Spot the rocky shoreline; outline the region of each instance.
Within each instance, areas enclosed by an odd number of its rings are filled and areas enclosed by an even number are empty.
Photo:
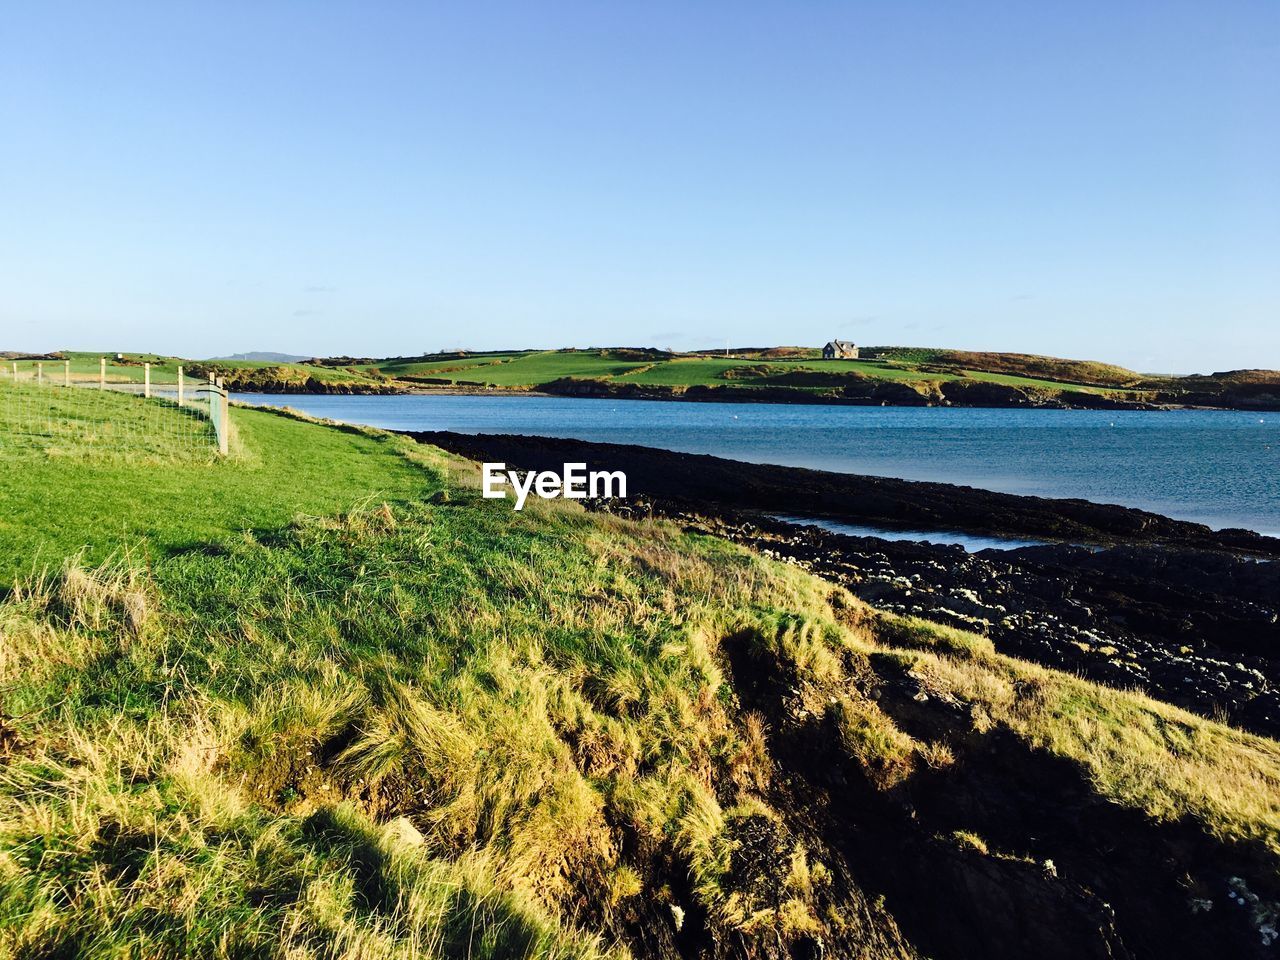
[[[1000,493],[972,487],[752,463],[624,444],[597,443],[570,439],[500,434],[476,435],[434,430],[406,434],[476,460],[504,461],[525,469],[558,470],[569,460],[626,471],[631,492],[694,514],[708,509],[789,514],[802,508],[806,515],[899,530],[938,529],[988,535],[1100,545],[1151,544],[1231,552],[1280,560],[1280,540],[1241,529],[1218,530],[1146,511],[1077,499],[1059,499]]]
[[[1024,386],[968,379],[914,382],[844,377],[849,383],[810,388],[780,384],[737,383],[680,385],[649,384],[570,377],[524,386],[502,386],[427,376],[346,380],[297,375],[289,371],[276,376],[270,368],[238,368],[198,362],[191,370],[221,376],[232,391],[280,394],[557,396],[585,399],[855,406],[938,407],[1063,410],[1158,411],[1189,409],[1268,411],[1280,409],[1280,396],[1270,384],[1247,384],[1221,390],[1202,389],[1181,391],[1165,389],[1085,391]]]
[[[765,555],[797,564],[841,585],[877,608],[930,620],[989,636],[1002,652],[1122,688],[1137,688],[1167,702],[1265,735],[1280,738],[1280,660],[1275,654],[1280,636],[1280,571],[1275,564],[1220,553],[1155,546],[1125,546],[1099,550],[1059,545],[969,553],[959,546],[840,535],[812,526],[800,527],[761,517],[726,517],[674,513],[687,526],[750,546]]]
[[[297,375],[294,370],[276,374],[269,368],[238,368],[198,362],[190,370],[220,376],[232,391],[283,394],[555,396],[585,399],[816,405],[1068,410],[1151,411],[1190,409],[1269,411],[1280,409],[1280,395],[1270,384],[1237,386],[1221,390],[1202,389],[1181,391],[1168,389],[1083,391],[1074,389],[1025,386],[967,379],[911,382],[842,376],[849,383],[812,388],[780,384],[735,383],[680,385],[649,384],[569,377],[523,386],[499,386],[427,376],[407,376],[377,380],[354,378],[348,380]]]
[[[525,469],[549,469],[569,460],[583,460],[627,471],[631,496],[623,504],[600,502],[590,506],[633,516],[664,515],[698,531],[730,539],[838,582],[873,606],[985,634],[1003,652],[1118,687],[1137,688],[1166,701],[1265,735],[1280,737],[1280,563],[1280,541],[1245,531],[1221,531],[1119,506],[999,494],[970,488],[750,464],[638,447],[530,437],[419,433],[412,436],[474,459],[502,460]],[[768,514],[794,511],[801,502],[810,514],[890,528],[926,526],[975,533],[1077,541],[971,553],[957,546],[841,534],[775,520]]]

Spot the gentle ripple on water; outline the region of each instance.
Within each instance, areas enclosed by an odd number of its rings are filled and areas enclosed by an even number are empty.
[[[1082,411],[661,402],[517,396],[396,395],[392,396],[272,395],[246,394],[237,398],[250,403],[291,406],[315,416],[391,429],[524,434],[643,445],[754,462],[962,484],[1006,492],[1117,503],[1220,527],[1242,527],[1280,536],[1280,413],[1221,411]]]

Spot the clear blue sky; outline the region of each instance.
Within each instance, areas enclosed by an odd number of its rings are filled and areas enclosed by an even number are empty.
[[[198,357],[246,350],[387,355],[450,347],[823,343],[826,339],[1027,351],[1112,360],[1155,372],[1280,365],[1280,2],[1020,2],[270,3],[7,3],[0,30],[0,349],[153,349]]]

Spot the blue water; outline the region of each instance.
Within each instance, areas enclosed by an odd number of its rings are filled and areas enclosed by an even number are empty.
[[[1119,503],[1217,527],[1241,527],[1280,536],[1280,414],[1225,411],[1083,411],[701,403],[558,398],[421,395],[397,396],[245,395],[236,398],[247,402],[295,407],[316,416],[392,429],[527,434],[644,445],[755,462],[962,484],[1013,493]]]
[[[812,525],[831,532],[858,537],[872,537],[897,541],[925,542],[940,545],[957,545],[969,552],[976,552],[987,549],[1009,550],[1024,547],[1044,545],[1049,541],[968,534],[963,532],[928,529],[901,530],[841,522],[825,518],[787,515],[774,515],[774,519],[799,526]]]

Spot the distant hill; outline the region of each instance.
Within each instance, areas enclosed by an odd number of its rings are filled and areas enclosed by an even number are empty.
[[[968,351],[932,348],[879,346],[863,348],[862,357],[913,364],[934,371],[973,370],[1093,386],[1119,388],[1136,386],[1143,378],[1141,374],[1125,368],[1096,361],[1085,361],[1016,353]]]
[[[210,358],[217,361],[238,361],[284,363],[298,363],[312,358],[306,356],[272,352],[255,351],[236,354],[224,357]]]
[[[683,352],[634,347],[545,350],[463,351],[384,358],[345,356],[314,358],[267,352],[248,352],[213,361],[185,361],[187,375],[220,377],[232,391],[288,393],[392,393],[438,389],[468,392],[539,392],[558,395],[668,400],[859,404],[909,406],[1135,408],[1179,406],[1280,410],[1280,371],[1240,370],[1203,375],[1174,376],[1143,374],[1109,363],[1013,353],[964,351],[929,347],[866,346],[858,358],[821,359],[819,348],[783,345]],[[107,373],[114,378],[140,380],[143,360],[152,363],[152,376],[173,379],[179,359],[136,354],[110,364]],[[73,378],[90,379],[98,376],[100,353],[67,351]],[[29,374],[41,356],[12,357]]]

